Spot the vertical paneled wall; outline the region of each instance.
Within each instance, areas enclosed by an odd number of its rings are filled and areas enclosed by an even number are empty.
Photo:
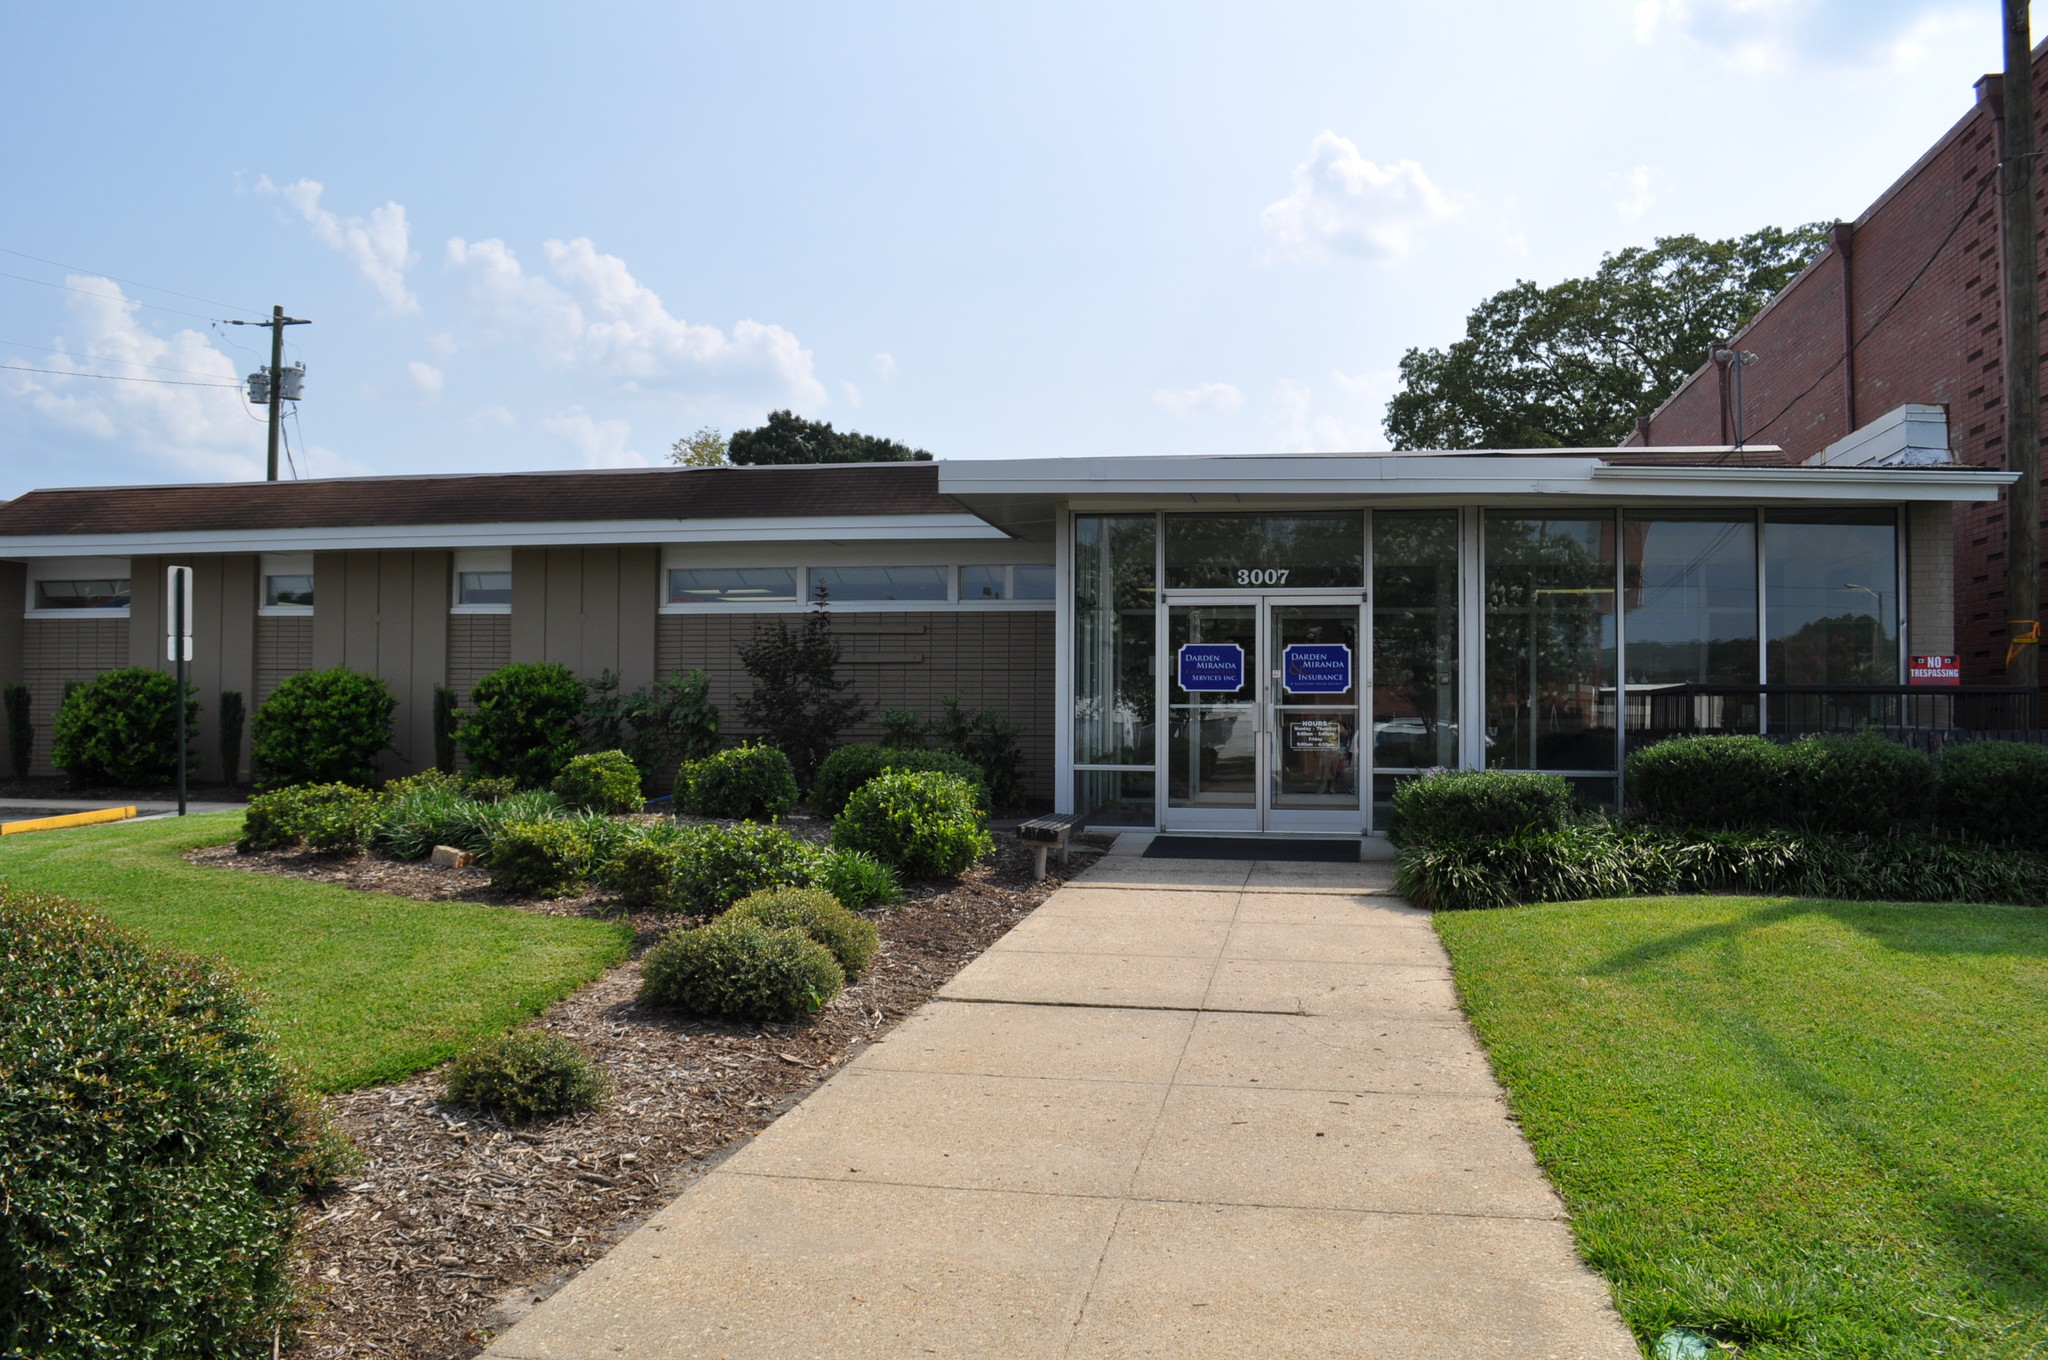
[[[316,597],[312,644],[314,669],[342,666],[383,677],[398,700],[393,716],[396,750],[386,753],[382,769],[388,776],[412,773],[432,766],[432,690],[443,681],[448,665],[448,589],[450,558],[447,552],[379,551],[317,554],[315,559]]]
[[[650,546],[520,549],[513,553],[513,603],[510,640],[512,661],[556,661],[593,680],[607,669],[619,675],[622,690],[631,691],[647,685],[655,675],[654,621],[658,605],[658,549]]]
[[[211,782],[225,777],[219,759],[219,694],[226,689],[241,692],[246,707],[253,712],[255,687],[255,630],[258,560],[251,554],[135,557],[130,560],[131,599],[128,664],[167,671],[173,667],[167,651],[168,607],[167,567],[188,566],[194,569],[193,657],[187,678],[196,687],[200,704],[199,731],[194,741],[194,777]],[[242,747],[247,756],[246,728]]]

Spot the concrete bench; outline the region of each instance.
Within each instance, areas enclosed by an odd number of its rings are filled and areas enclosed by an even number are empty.
[[[1034,853],[1033,870],[1034,882],[1046,875],[1048,851],[1057,847],[1063,865],[1067,862],[1071,838],[1084,830],[1088,820],[1087,814],[1051,814],[1030,819],[1019,825],[1017,833],[1021,842],[1032,847]]]

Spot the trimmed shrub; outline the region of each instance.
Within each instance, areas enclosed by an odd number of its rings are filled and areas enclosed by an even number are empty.
[[[292,1248],[302,1184],[320,1173],[316,1112],[298,1103],[249,999],[213,964],[155,949],[68,903],[0,888],[0,1214],[0,1337],[9,1356],[268,1356],[273,1328],[292,1318],[297,1274]]]
[[[498,803],[510,799],[521,792],[518,781],[508,776],[481,776],[472,771],[460,777],[460,788],[466,796],[479,803]]]
[[[640,772],[623,751],[610,750],[573,757],[553,782],[553,791],[569,807],[597,813],[638,813],[644,806]]]
[[[1730,829],[1766,826],[1782,819],[1788,778],[1788,764],[1784,748],[1758,736],[1676,737],[1630,754],[1625,765],[1629,803],[1651,821],[1677,826]]]
[[[1983,741],[1948,747],[1938,766],[1937,815],[1943,834],[1953,837],[2048,851],[2048,747],[2005,741]]]
[[[773,747],[741,745],[683,765],[678,774],[677,798],[684,811],[700,816],[757,820],[779,817],[797,802],[797,786],[789,758]]]
[[[298,673],[283,680],[256,710],[252,727],[251,757],[259,787],[278,787],[292,784],[341,782],[364,785],[375,782],[379,754],[392,745],[395,697],[382,679],[343,668]]]
[[[621,694],[618,675],[607,669],[590,685],[584,716],[586,738],[593,749],[622,749],[641,773],[643,787],[652,791],[684,761],[698,759],[716,752],[721,718],[718,708],[709,701],[710,683],[706,670],[697,667],[686,673],[679,671],[640,690]]]
[[[494,888],[519,894],[549,897],[565,895],[581,887],[589,866],[591,851],[588,841],[573,827],[560,821],[515,821],[507,824],[493,837],[484,858]]]
[[[601,881],[618,892],[626,909],[635,912],[653,911],[666,913],[681,910],[685,905],[681,893],[679,867],[683,852],[677,844],[643,840],[625,847],[609,864],[601,876]]]
[[[254,796],[247,805],[242,835],[237,842],[237,852],[246,853],[293,848],[302,842],[317,851],[357,851],[374,840],[386,811],[386,798],[366,790],[339,783],[298,785]]]
[[[101,674],[67,691],[55,720],[51,763],[68,774],[74,785],[156,786],[174,780],[177,763],[177,682],[171,674],[143,667],[130,667]],[[197,735],[199,707],[195,689],[188,684],[186,699],[188,741]]]
[[[942,712],[933,728],[944,747],[968,760],[976,767],[993,805],[1008,808],[1022,802],[1024,758],[1021,746],[1021,728],[995,709],[962,711],[958,694],[942,699]]]
[[[741,898],[762,889],[805,884],[818,853],[815,848],[779,827],[752,823],[729,826],[695,826],[684,828],[678,839],[674,892],[677,909],[698,915],[716,915]]]
[[[848,982],[857,980],[873,958],[880,941],[875,924],[855,914],[830,893],[818,888],[790,888],[767,889],[750,895],[734,904],[722,919],[749,919],[769,930],[798,929],[831,952]]]
[[[893,870],[865,852],[848,850],[831,850],[819,856],[810,870],[810,882],[825,890],[849,908],[863,910],[898,902],[904,896]]]
[[[965,779],[975,786],[979,806],[986,812],[993,808],[980,768],[963,755],[948,751],[866,745],[838,747],[824,762],[808,796],[813,812],[825,818],[837,817],[854,791],[881,773],[941,771]]]
[[[863,851],[913,877],[951,877],[995,849],[969,782],[952,775],[928,772],[884,774],[856,790],[833,825],[832,844],[837,849]]]
[[[608,873],[610,866],[625,849],[643,838],[643,828],[631,822],[597,812],[566,812],[561,820],[580,836],[590,848],[589,874],[602,880]]]
[[[1930,810],[1934,780],[1933,765],[1925,753],[1869,732],[1850,735],[1817,735],[1795,741],[1783,751],[1791,823],[1814,831],[1841,834],[1886,834],[1898,828],[1924,824]]]
[[[1700,832],[1656,826],[1620,827],[1595,821],[1550,832],[1526,833],[1495,840],[1403,847],[1397,864],[1396,885],[1417,904],[1442,911],[1618,897],[1718,891],[1858,900],[2048,904],[2048,856],[1910,836],[1872,837],[1834,836],[1783,830]]]
[[[546,788],[579,751],[581,718],[586,695],[585,685],[565,666],[554,663],[513,663],[480,677],[471,690],[471,712],[461,719],[456,738],[478,776],[510,777],[522,788]]]
[[[640,1000],[698,1015],[757,1021],[788,1021],[814,1013],[837,996],[844,986],[844,974],[831,952],[797,929],[770,930],[749,919],[722,919],[707,926],[674,931],[646,953]]]
[[[610,1087],[605,1074],[579,1046],[560,1036],[537,1030],[518,1030],[486,1040],[458,1056],[448,1067],[444,1082],[445,1101],[481,1110],[508,1123],[520,1123],[598,1109]]]
[[[1396,784],[1393,796],[1393,822],[1389,837],[1398,845],[1439,843],[1504,837],[1529,829],[1552,832],[1565,826],[1571,818],[1572,795],[1569,783],[1558,775],[1493,770],[1467,770],[1437,772]]]

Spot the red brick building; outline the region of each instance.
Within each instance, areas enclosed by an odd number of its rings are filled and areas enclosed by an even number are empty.
[[[1740,430],[1745,442],[1779,445],[1798,460],[1906,403],[1925,403],[1947,409],[1951,457],[1963,465],[2000,468],[2004,462],[2001,201],[1996,171],[2003,134],[2001,76],[1980,79],[1975,106],[1852,223],[1837,223],[1831,244],[1735,338],[1734,349],[1756,353],[1758,361],[1743,367]],[[1955,507],[1955,640],[1967,683],[2001,683],[2007,643],[2005,502]],[[1727,366],[1708,363],[1690,377],[1625,443],[1656,446],[1728,444],[1738,432],[1733,385]],[[2036,111],[2048,111],[2048,41],[2033,50]],[[2048,252],[2036,244],[2040,277],[2048,280]],[[2034,144],[2048,146],[2048,116],[2043,116]]]

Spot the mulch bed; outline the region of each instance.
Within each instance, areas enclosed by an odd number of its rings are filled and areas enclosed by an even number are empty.
[[[726,1153],[764,1128],[858,1051],[910,1013],[1061,884],[1060,874],[1030,883],[1030,852],[1013,842],[957,880],[912,884],[901,910],[874,913],[882,943],[870,972],[817,1015],[797,1024],[756,1025],[683,1018],[638,1006],[639,962],[626,963],[547,1011],[536,1024],[583,1044],[610,1075],[614,1093],[600,1112],[527,1127],[510,1127],[477,1112],[440,1103],[437,1072],[332,1098],[331,1113],[369,1159],[358,1179],[306,1207],[304,1239],[314,1304],[302,1333],[285,1354],[302,1358],[402,1357],[429,1360],[469,1356],[680,1192]],[[339,857],[289,852],[243,856],[221,847],[193,852],[188,859],[434,900],[463,900],[555,914],[615,915],[609,892],[543,902],[494,893],[482,869],[438,870],[366,856]],[[636,955],[676,921],[635,917]],[[1094,860],[1093,849],[1080,848],[1070,874]]]

